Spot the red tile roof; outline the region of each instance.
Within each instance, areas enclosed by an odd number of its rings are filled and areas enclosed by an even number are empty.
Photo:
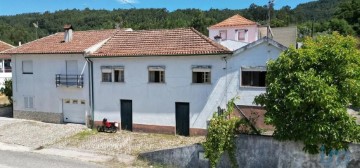
[[[230,27],[240,26],[249,25],[257,25],[257,23],[253,21],[247,19],[237,14],[221,22],[211,26],[208,28],[213,28]]]
[[[13,54],[45,54],[50,53],[54,54],[59,53],[84,53],[84,50],[96,44],[109,38],[114,35],[116,31],[117,30],[113,29],[109,30],[102,30],[80,31],[74,31],[72,41],[64,43],[64,32],[58,33],[36,40],[22,45],[16,48],[7,51],[4,53]]]
[[[161,30],[152,30],[130,31],[119,31],[97,51],[90,56],[147,56],[170,55],[199,55],[214,54],[231,53],[231,51],[219,44],[213,41],[197,31],[192,28],[180,28],[168,30],[167,29]]]
[[[13,48],[15,47],[11,45],[0,40],[0,52]]]

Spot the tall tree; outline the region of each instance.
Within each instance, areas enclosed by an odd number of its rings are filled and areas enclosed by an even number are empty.
[[[351,117],[347,114],[347,108],[350,104],[358,108],[360,104],[360,53],[357,47],[357,40],[349,36],[345,37],[335,33],[333,35],[319,36],[314,40],[309,38],[305,40],[304,45],[301,49],[291,48],[283,53],[277,60],[269,62],[266,80],[268,85],[266,93],[256,97],[255,102],[265,107],[266,111],[266,121],[276,127],[274,137],[280,140],[287,140],[302,141],[304,144],[304,150],[311,153],[318,153],[321,145],[324,145],[327,154],[332,149],[347,149],[349,145],[345,142],[360,141],[360,126],[356,124],[355,119]]]

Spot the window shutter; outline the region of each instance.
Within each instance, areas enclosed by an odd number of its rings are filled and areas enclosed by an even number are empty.
[[[31,61],[24,61],[22,62],[23,68],[23,73],[33,73],[33,62]]]

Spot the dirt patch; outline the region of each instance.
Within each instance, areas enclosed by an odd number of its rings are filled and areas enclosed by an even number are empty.
[[[170,135],[156,134],[143,133],[139,133],[124,131],[120,131],[116,133],[96,133],[96,131],[86,131],[76,135],[63,140],[53,145],[53,147],[70,148],[74,148],[86,150],[90,150],[104,154],[116,155],[121,154],[126,154],[136,156],[140,153],[150,151],[164,149],[189,145],[205,141],[205,137],[187,137]]]

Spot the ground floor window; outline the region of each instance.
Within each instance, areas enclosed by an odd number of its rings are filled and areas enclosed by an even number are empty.
[[[241,86],[248,86],[261,87],[265,87],[266,85],[266,80],[265,82],[266,76],[266,71],[246,71],[246,70],[241,72]]]

